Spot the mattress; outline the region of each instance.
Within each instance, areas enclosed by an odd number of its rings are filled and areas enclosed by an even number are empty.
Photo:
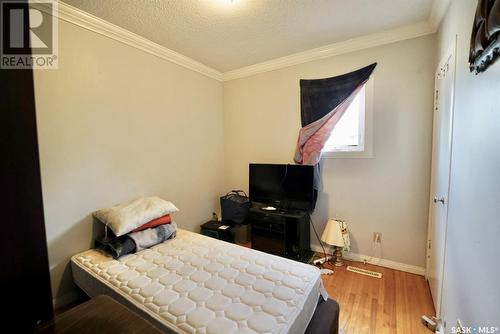
[[[319,271],[316,267],[268,254],[179,229],[175,238],[145,250],[115,260],[100,251],[92,249],[76,255],[71,258],[74,281],[90,296],[105,294],[112,296],[147,318],[164,331],[170,333],[194,333],[198,334],[227,333],[304,333],[315,310],[320,293],[323,289]]]

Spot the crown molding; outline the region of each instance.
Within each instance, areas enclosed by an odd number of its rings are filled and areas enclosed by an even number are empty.
[[[186,56],[153,42],[145,38],[63,2],[59,1],[57,10],[55,14],[59,19],[125,44],[204,75],[219,81],[228,81],[304,63],[325,58],[401,41],[435,33],[450,4],[451,0],[435,0],[428,20],[414,24],[350,39],[263,62],[223,73]],[[39,3],[34,5],[39,9],[50,13],[47,7]]]
[[[441,21],[442,21],[451,2],[451,0],[434,0],[433,6],[431,10],[431,12],[429,16],[428,21],[431,27],[436,31],[437,31],[440,25]]]
[[[435,33],[435,31],[426,20],[415,24],[405,26],[398,28],[359,37],[313,49],[301,52],[264,62],[223,73],[223,81],[228,81],[253,75],[287,67],[325,58],[352,52],[405,40]]]
[[[202,74],[213,79],[220,81],[222,80],[222,73],[212,68],[172,50],[153,42],[145,38],[97,17],[77,8],[60,1],[59,2],[55,15],[60,19],[96,33],[107,37],[143,51],[186,68]],[[50,13],[47,7],[42,4],[34,4],[34,6],[43,11]]]

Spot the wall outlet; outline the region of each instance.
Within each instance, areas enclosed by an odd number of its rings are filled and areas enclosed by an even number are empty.
[[[381,243],[381,233],[379,232],[374,232],[373,235],[373,241],[377,243]]]

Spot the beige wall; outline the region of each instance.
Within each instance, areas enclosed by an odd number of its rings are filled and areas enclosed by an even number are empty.
[[[35,71],[35,86],[43,194],[53,294],[62,303],[74,289],[68,264],[70,256],[91,246],[94,226],[90,215],[92,211],[143,195],[158,195],[175,203],[182,210],[174,217],[181,227],[196,231],[216,207],[223,183],[223,124],[221,83],[113,40],[61,21],[60,26],[60,51],[59,70]]]
[[[62,303],[75,291],[68,265],[70,256],[91,246],[93,235],[100,226],[93,223],[90,214],[94,210],[139,196],[155,194],[173,201],[182,211],[175,216],[181,226],[195,231],[217,206],[219,194],[230,188],[248,188],[248,162],[291,163],[299,124],[299,79],[328,77],[355,69],[375,61],[379,63],[374,76],[374,157],[366,159],[326,159],[322,162],[323,184],[314,219],[320,234],[328,217],[338,216],[349,220],[354,253],[380,256],[379,250],[372,252],[372,231],[382,232],[382,258],[423,267],[428,195],[434,55],[434,36],[429,36],[295,66],[225,83],[221,83],[113,40],[61,21],[59,70],[34,72],[45,214],[54,297]],[[318,243],[311,231],[312,244]]]
[[[499,304],[500,288],[498,281],[500,274],[499,260],[500,252],[500,244],[498,240],[500,233],[500,151],[498,145],[500,141],[500,62],[498,61],[485,72],[477,76],[469,72],[468,61],[470,37],[477,1],[463,0],[454,0],[439,31],[438,38],[438,60],[444,56],[453,39],[458,35],[453,142],[446,250],[442,302],[442,315],[447,324],[447,333],[451,332],[459,318],[465,326],[492,326],[500,327],[500,308]]]
[[[355,159],[322,159],[322,189],[313,218],[318,231],[322,232],[328,217],[342,217],[348,221],[351,234],[352,252],[379,257],[381,252],[376,248],[372,251],[372,232],[382,232],[382,258],[421,267],[425,267],[425,246],[430,176],[434,59],[435,35],[419,38],[307,63],[224,83],[225,169],[225,189],[248,188],[248,162],[291,163],[300,123],[299,79],[329,77],[356,69],[374,62],[379,62],[374,74],[374,139],[373,158]],[[319,244],[311,230],[311,244]]]

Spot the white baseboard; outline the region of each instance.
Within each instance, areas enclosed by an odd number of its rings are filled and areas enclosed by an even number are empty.
[[[371,257],[367,255],[359,254],[351,252],[345,253],[343,253],[343,258],[347,260],[362,262],[366,260],[367,263],[384,267],[402,271],[411,273],[423,276],[425,276],[426,272],[425,268],[413,265],[407,264],[385,259],[379,258]],[[323,253],[322,247],[318,245],[311,245],[311,250],[312,250],[321,254]],[[333,251],[331,247],[324,247],[328,255],[332,255]]]

